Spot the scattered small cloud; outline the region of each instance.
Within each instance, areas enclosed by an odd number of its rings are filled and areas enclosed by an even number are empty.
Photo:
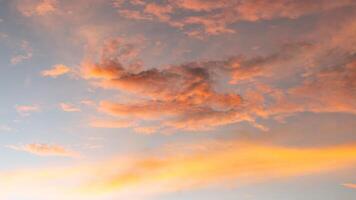
[[[34,112],[38,112],[40,111],[40,107],[37,105],[16,105],[15,108],[18,113],[23,116],[28,116],[32,113]]]
[[[94,101],[86,99],[85,99],[81,101],[80,102],[80,103],[86,106],[95,106],[96,103]]]
[[[20,45],[22,53],[16,55],[11,58],[10,62],[15,65],[16,64],[23,62],[24,60],[28,60],[28,59],[32,58],[33,55],[32,50],[32,49],[27,41],[22,41],[21,45]]]
[[[65,112],[77,112],[81,111],[80,108],[77,107],[71,104],[67,103],[60,103],[59,105],[61,109]]]
[[[3,39],[8,37],[8,35],[6,33],[0,32],[0,39]]]
[[[79,155],[80,154],[76,152],[65,148],[59,145],[46,144],[40,143],[31,143],[33,144],[19,145],[8,145],[7,147],[12,149],[14,150],[27,152],[35,155],[44,156],[54,156],[73,157],[78,157]]]
[[[10,127],[10,126],[2,124],[0,124],[0,132],[9,132],[14,130]]]
[[[21,1],[17,6],[18,11],[23,15],[27,17],[36,16],[43,16],[54,13],[57,10],[58,6],[58,1],[56,0],[27,0],[25,1]]]
[[[68,66],[61,64],[57,64],[59,65],[54,65],[52,69],[42,71],[41,74],[42,76],[55,78],[62,75],[69,73],[71,70]]]
[[[356,189],[356,183],[345,183],[341,185],[345,187],[347,188],[354,189]]]

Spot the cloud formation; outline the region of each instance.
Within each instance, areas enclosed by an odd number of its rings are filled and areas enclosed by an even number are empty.
[[[211,69],[204,67],[211,63],[190,63],[178,66],[173,66],[163,69],[154,69],[137,71],[130,68],[130,66],[124,66],[120,61],[120,56],[112,58],[104,55],[101,59],[100,63],[93,63],[87,62],[83,63],[82,68],[83,77],[94,81],[97,86],[108,89],[115,89],[127,92],[147,98],[150,100],[134,103],[117,103],[109,101],[101,101],[99,107],[100,111],[116,116],[127,117],[131,117],[150,120],[168,117],[179,121],[175,122],[165,123],[166,126],[186,126],[187,129],[196,129],[192,125],[202,126],[203,123],[191,123],[191,125],[177,125],[181,121],[188,122],[194,118],[198,120],[199,116],[213,118],[224,118],[217,122],[212,122],[215,120],[206,119],[209,125],[203,125],[207,128],[222,124],[230,123],[235,120],[236,111],[241,103],[241,98],[238,94],[230,93],[218,93],[214,87],[214,75],[213,64]]]
[[[61,146],[57,145],[46,144],[36,143],[31,143],[33,144],[19,145],[20,146],[12,145],[8,145],[7,147],[18,151],[22,151],[41,156],[54,156],[73,157],[78,157],[79,155],[79,153],[67,149]]]
[[[120,15],[127,18],[137,20],[142,20],[157,21],[183,30],[189,35],[201,38],[201,34],[206,34],[215,35],[223,33],[233,33],[236,31],[230,26],[235,23],[245,21],[255,22],[254,21],[279,19],[283,18],[290,19],[295,19],[307,15],[327,11],[338,8],[355,5],[355,2],[351,0],[343,0],[339,1],[325,0],[308,1],[304,0],[299,1],[297,0],[254,0],[250,1],[234,0],[222,0],[218,1],[208,0],[189,0],[165,1],[158,4],[145,1],[136,2],[117,0],[112,4],[117,8]],[[180,14],[184,11],[184,15]]]
[[[347,21],[342,24],[340,30],[333,30],[333,34],[321,38],[316,42],[297,42],[285,44],[276,52],[261,56],[253,56],[237,55],[226,59],[198,61],[156,68],[146,69],[144,65],[134,66],[127,60],[134,60],[137,55],[127,52],[135,52],[135,46],[121,42],[124,38],[110,40],[106,41],[101,48],[98,61],[92,60],[86,60],[82,63],[81,70],[82,76],[97,87],[116,90],[134,95],[137,99],[129,102],[123,101],[103,100],[99,103],[98,110],[104,113],[121,118],[133,118],[139,121],[152,121],[159,125],[159,130],[187,130],[192,131],[213,129],[215,127],[245,121],[259,129],[265,131],[269,128],[255,122],[259,118],[286,116],[301,112],[326,112],[355,113],[356,108],[355,101],[356,97],[353,91],[355,87],[355,46],[347,46],[344,38],[348,38],[348,43],[354,43],[353,33],[355,33],[354,22]],[[276,83],[287,85],[289,87],[275,87]],[[297,81],[289,82],[296,77],[299,77]],[[325,61],[333,64],[326,66]],[[325,41],[334,41],[329,44]]]

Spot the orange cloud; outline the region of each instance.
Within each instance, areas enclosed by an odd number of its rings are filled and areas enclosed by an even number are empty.
[[[346,167],[350,167],[355,164],[356,146],[354,145],[323,148],[300,149],[274,146],[253,143],[233,142],[231,143],[214,143],[207,145],[201,145],[193,151],[178,153],[169,154],[164,157],[143,157],[121,172],[110,174],[107,178],[99,179],[90,185],[87,191],[110,192],[121,190],[132,187],[134,188],[147,187],[151,185],[165,185],[160,189],[166,192],[181,189],[193,189],[206,186],[211,184],[232,182],[249,183],[257,181],[261,181],[277,177],[286,177],[303,175],[331,171]],[[99,182],[102,184],[95,184]]]
[[[304,99],[306,106],[310,110],[316,112],[339,112],[352,113],[356,114],[356,104],[354,100],[356,99],[356,95],[353,89],[356,85],[356,58],[350,58],[352,60],[342,66],[338,66],[334,68],[330,68],[326,70],[321,71],[313,76],[309,79],[305,80],[303,84],[297,87],[290,89],[290,95],[295,99]]]
[[[222,0],[218,1],[212,0],[178,0],[176,1],[171,1],[177,6],[188,10],[199,11],[209,11],[218,9],[226,7],[229,2],[232,2],[228,0]]]
[[[42,144],[38,143],[34,143],[32,144],[28,144],[19,146],[9,145],[8,147],[15,150],[29,152],[29,153],[41,156],[57,156],[72,157],[76,157],[80,155],[78,153],[64,148],[64,147],[57,145]]]
[[[63,111],[68,112],[77,112],[81,111],[80,108],[78,108],[71,104],[65,103],[60,103],[60,107]]]
[[[54,65],[52,69],[42,71],[41,74],[43,76],[48,76],[54,78],[55,78],[62,75],[67,73],[70,72],[70,68],[62,64]]]
[[[238,94],[232,93],[218,93],[214,87],[214,83],[215,69],[219,69],[214,64],[206,63],[194,63],[176,66],[171,66],[165,69],[153,69],[145,70],[134,68],[130,65],[124,64],[125,57],[131,57],[131,53],[120,53],[117,56],[114,52],[121,52],[132,51],[129,44],[115,40],[105,44],[100,54],[100,61],[96,63],[91,61],[83,61],[81,70],[83,77],[94,82],[95,85],[100,87],[120,90],[144,97],[148,101],[141,101],[133,103],[119,103],[107,101],[100,101],[99,110],[106,113],[117,116],[130,116],[141,119],[158,119],[167,116],[178,118],[181,121],[188,121],[189,115],[201,116],[210,115],[221,112],[233,113],[237,112],[235,109],[241,104],[242,100]],[[224,124],[237,120],[231,116],[237,116],[234,114],[230,114],[229,121],[226,117]],[[222,123],[210,123],[204,127],[215,126]],[[211,65],[211,68],[204,65]],[[167,126],[173,123],[166,123]],[[122,43],[125,47],[120,47]],[[225,62],[216,62],[222,64]]]
[[[328,0],[317,0],[313,1],[299,0],[255,0],[247,1],[225,0],[214,1],[212,0],[186,0],[168,1],[163,3],[157,4],[148,3],[140,1],[140,3],[129,1],[114,1],[113,5],[117,8],[121,16],[132,19],[139,20],[149,20],[161,22],[183,30],[194,37],[201,37],[204,33],[214,35],[225,33],[233,33],[236,31],[228,27],[233,24],[242,21],[248,21],[271,20],[283,18],[294,19],[307,15],[343,7],[355,5],[355,2],[351,0],[342,0],[338,1]],[[201,26],[193,30],[189,30],[191,24],[199,25]],[[177,14],[184,12],[184,17]]]
[[[96,49],[97,57],[93,59],[87,58],[82,62],[81,69],[82,76],[96,86],[105,89],[114,89],[132,95],[134,100],[129,102],[102,100],[97,107],[99,111],[122,118],[131,117],[138,121],[153,121],[155,126],[160,125],[159,130],[168,129],[180,129],[193,131],[204,130],[210,130],[219,126],[246,121],[258,129],[265,131],[269,128],[255,122],[260,118],[287,116],[300,112],[330,112],[355,113],[356,106],[353,100],[356,98],[353,91],[355,69],[354,42],[355,24],[352,20],[348,20],[334,28],[329,28],[330,33],[324,34],[314,42],[300,42],[283,44],[278,51],[262,56],[254,56],[236,55],[227,59],[199,61],[154,68],[148,68],[142,64],[138,67],[132,66],[131,61],[137,59],[138,51],[135,44],[122,38],[115,38],[105,41],[102,47]]]
[[[312,13],[325,11],[340,7],[347,6],[356,4],[355,2],[348,0],[335,1],[329,0],[306,1],[304,0],[299,1],[297,0],[292,1],[280,0],[254,0],[250,1],[245,1],[237,6],[236,9],[240,16],[240,18],[251,21],[254,21],[266,19],[283,18],[288,18],[293,19],[298,18],[304,15],[307,15]]]
[[[324,56],[326,52],[337,49],[347,56],[351,47],[346,48],[337,41],[344,42],[339,35],[351,37],[349,41],[354,42],[351,36],[354,28],[344,28],[337,34],[332,34],[334,43],[321,42],[317,43],[300,42],[283,45],[279,51],[263,56],[247,57],[242,55],[220,60],[194,62],[160,68],[152,68],[144,70],[144,66],[134,69],[125,61],[132,58],[132,53],[119,53],[123,52],[135,52],[134,47],[121,38],[107,41],[99,52],[99,61],[86,60],[82,63],[81,70],[83,77],[89,80],[96,86],[105,89],[114,89],[124,92],[133,94],[141,100],[126,102],[101,101],[98,107],[99,111],[118,117],[132,117],[138,120],[151,120],[160,124],[160,128],[179,129],[194,131],[201,130],[209,130],[215,127],[243,121],[247,121],[256,128],[265,131],[269,128],[255,122],[257,118],[278,117],[278,115],[287,115],[299,112],[336,112],[355,113],[355,105],[352,100],[356,98],[351,91],[353,87],[345,87],[345,85],[354,85],[354,59],[353,55],[339,59],[335,59],[335,67],[326,70],[321,61],[340,54]],[[286,83],[290,87],[286,88],[270,87],[274,82],[283,82],[296,76],[301,77],[298,83]],[[236,89],[241,85],[246,88],[237,93],[233,90],[220,90],[228,77]],[[331,37],[324,37],[321,41],[328,41]],[[350,26],[348,22],[343,26]]]
[[[154,154],[146,152],[140,156],[132,156],[128,158],[117,158],[96,163],[90,163],[64,167],[57,166],[38,170],[32,169],[3,173],[0,182],[0,189],[1,193],[6,195],[10,191],[22,189],[32,191],[25,194],[28,196],[43,195],[45,186],[45,191],[58,192],[58,199],[100,199],[108,195],[115,198],[134,197],[139,194],[143,195],[140,199],[145,197],[180,190],[193,190],[213,185],[225,185],[231,183],[239,185],[244,184],[251,184],[258,182],[270,181],[276,178],[285,178],[327,173],[328,174],[353,167],[356,162],[356,144],[315,148],[298,148],[277,146],[259,143],[236,141],[210,141],[197,144],[185,144],[168,146],[160,149]],[[58,181],[68,183],[58,185]]]
[[[346,183],[342,184],[343,186],[348,188],[355,189],[356,189],[356,184],[350,183]]]
[[[155,16],[160,20],[162,21],[166,21],[170,19],[169,15],[173,10],[172,6],[168,5],[164,5],[164,6],[158,4],[152,3],[150,3],[146,5],[144,11],[147,13],[151,14]]]

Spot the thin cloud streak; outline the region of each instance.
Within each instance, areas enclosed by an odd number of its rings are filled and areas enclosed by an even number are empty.
[[[61,109],[65,112],[79,112],[81,111],[80,108],[74,106],[74,105],[67,103],[60,103],[59,105]]]
[[[33,144],[19,145],[7,145],[7,147],[12,149],[14,150],[27,152],[35,155],[44,156],[54,156],[73,157],[78,157],[79,155],[79,153],[67,149],[61,146],[57,145],[48,144],[36,143],[31,143]]]

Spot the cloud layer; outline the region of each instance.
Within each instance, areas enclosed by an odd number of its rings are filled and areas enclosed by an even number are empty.
[[[348,168],[355,164],[356,149],[354,144],[338,146],[315,148],[296,148],[277,146],[259,143],[235,141],[211,141],[197,144],[176,144],[159,150],[154,154],[149,154],[103,161],[99,164],[77,165],[70,167],[54,167],[38,170],[14,171],[3,177],[0,185],[7,183],[5,194],[13,189],[25,186],[30,188],[45,187],[47,192],[55,191],[59,194],[58,198],[70,198],[84,199],[89,198],[98,199],[110,196],[123,197],[127,196],[136,197],[140,194],[142,199],[155,195],[178,190],[195,189],[221,183],[227,183],[244,184],[271,180],[275,178],[282,178],[310,174],[323,173]],[[57,185],[58,181],[66,181],[67,184]],[[37,193],[28,193],[35,197]],[[28,181],[32,182],[27,186]]]

